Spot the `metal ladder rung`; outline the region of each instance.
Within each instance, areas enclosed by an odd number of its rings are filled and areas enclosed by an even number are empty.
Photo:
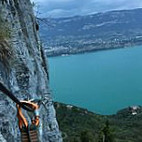
[[[38,132],[35,130],[31,130],[30,129],[29,134],[27,132],[23,131],[21,133],[21,138],[22,142],[29,142],[29,136],[31,140],[31,142],[39,142],[38,136]]]

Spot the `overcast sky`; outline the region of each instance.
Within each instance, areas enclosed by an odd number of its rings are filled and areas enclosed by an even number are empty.
[[[68,17],[78,15],[85,15],[92,14],[97,12],[101,12],[113,10],[127,9],[131,9],[138,8],[142,7],[142,0],[31,0],[32,2],[34,1],[36,6],[36,11],[38,11],[37,16],[44,17],[58,18],[59,17]]]

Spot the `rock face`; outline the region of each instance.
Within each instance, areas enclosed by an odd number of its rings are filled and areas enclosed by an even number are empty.
[[[46,58],[42,49],[38,35],[36,20],[33,13],[32,6],[29,0],[0,0],[0,25],[4,24],[0,28],[0,81],[4,83],[13,93],[17,98],[21,100],[25,99],[42,98],[47,108],[41,106],[40,111],[41,118],[40,135],[40,142],[61,142],[62,140],[61,136],[56,119],[55,112],[49,90],[48,83],[48,70]],[[11,100],[1,93],[0,94],[0,142],[20,142],[20,132],[18,126],[18,121],[16,115],[16,107],[15,103],[11,101]]]

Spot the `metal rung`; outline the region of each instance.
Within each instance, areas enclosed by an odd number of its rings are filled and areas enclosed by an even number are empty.
[[[21,131],[21,142],[29,142],[29,138],[29,136],[31,141],[30,142],[39,142],[38,135],[38,134],[37,130],[31,130],[30,129],[29,134],[27,132],[23,131]]]

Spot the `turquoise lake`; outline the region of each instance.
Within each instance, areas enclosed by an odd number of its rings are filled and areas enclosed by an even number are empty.
[[[136,105],[142,105],[142,46],[138,46],[138,47],[118,49],[82,54],[66,56],[67,57],[53,57],[48,59],[49,64],[50,80],[50,87],[52,91],[54,101],[57,101],[78,106],[81,107],[86,108],[91,111],[101,114],[114,114],[119,110],[129,106]]]

